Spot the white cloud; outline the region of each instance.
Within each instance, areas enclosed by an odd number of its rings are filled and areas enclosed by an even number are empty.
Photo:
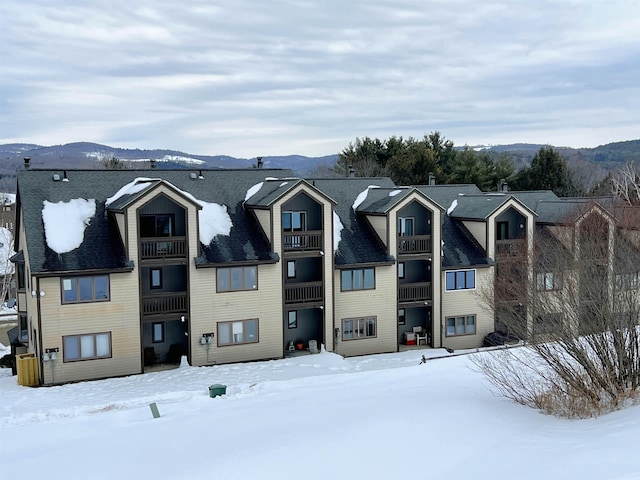
[[[0,93],[4,115],[0,119],[0,143],[22,141],[49,145],[77,141],[92,141],[123,147],[170,148],[196,154],[226,154],[246,158],[258,155],[291,154],[322,155],[338,152],[357,136],[386,137],[397,135],[418,137],[437,129],[457,144],[532,142],[584,146],[636,137],[640,124],[640,90],[636,80],[640,71],[640,45],[636,40],[640,22],[640,11],[634,3],[621,0],[608,2],[545,0],[539,2],[378,0],[371,2],[220,1],[214,6],[194,0],[178,4],[145,0],[133,2],[99,0],[88,3],[7,0],[0,5],[0,30],[2,38]]]

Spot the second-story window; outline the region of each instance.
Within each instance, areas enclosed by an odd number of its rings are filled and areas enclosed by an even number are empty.
[[[61,279],[62,291],[62,303],[77,303],[90,302],[109,301],[109,275],[97,275],[95,276],[88,276],[64,278]]]
[[[558,273],[552,272],[541,272],[536,274],[536,287],[538,291],[547,291],[558,290],[562,289],[563,284],[562,279],[562,275]]]
[[[241,266],[243,267],[219,268],[217,270],[217,291],[220,292],[230,291],[253,290],[257,289],[258,284],[257,273],[257,266]]]
[[[375,268],[362,268],[360,269],[356,269],[342,270],[341,278],[342,282],[341,289],[344,291],[354,290],[375,289]]]
[[[475,270],[461,270],[459,271],[450,271],[446,272],[446,291],[462,290],[475,289]]]

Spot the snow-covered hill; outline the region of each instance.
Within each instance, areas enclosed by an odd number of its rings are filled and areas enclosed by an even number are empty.
[[[130,377],[36,389],[18,386],[8,370],[0,368],[0,460],[2,478],[129,479],[274,479],[297,477],[308,479],[469,479],[568,479],[640,478],[640,459],[636,453],[636,440],[640,437],[639,406],[595,419],[574,421],[552,418],[493,395],[467,356],[437,359],[420,364],[420,355],[446,352],[426,350],[344,359],[335,354],[325,353],[275,361],[193,368],[186,366],[173,370]],[[209,398],[208,388],[211,384],[227,384],[227,396]],[[162,417],[153,419],[148,405],[155,401]]]

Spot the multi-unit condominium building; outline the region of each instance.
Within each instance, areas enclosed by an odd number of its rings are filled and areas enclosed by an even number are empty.
[[[478,348],[499,320],[482,298],[513,258],[529,279],[536,273],[552,279],[551,272],[535,272],[532,256],[515,255],[518,251],[533,252],[536,229],[563,230],[569,205],[588,203],[558,199],[552,192],[494,192],[488,195],[472,185],[397,186],[388,178],[299,179],[288,170],[251,169],[241,170],[23,170],[18,172],[15,257],[18,290],[19,336],[23,351],[35,354],[39,364],[39,382],[45,385],[142,373],[160,364],[176,364],[185,356],[190,365],[199,366],[277,358],[322,348],[346,356],[393,352],[408,348]]]

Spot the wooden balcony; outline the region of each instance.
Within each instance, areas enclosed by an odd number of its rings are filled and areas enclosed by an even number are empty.
[[[398,236],[398,254],[427,254],[432,253],[432,246],[431,235],[416,235],[412,236]]]
[[[285,300],[285,304],[317,302],[321,302],[323,298],[323,287],[322,282],[306,282],[302,283],[286,284],[284,292]]]
[[[283,232],[283,242],[285,251],[297,251],[318,250],[322,250],[322,231],[299,231],[295,232]]]
[[[183,258],[186,254],[186,237],[146,237],[141,239],[140,244],[140,256],[142,260],[148,259],[169,258]]]
[[[521,257],[526,256],[527,244],[525,239],[510,239],[508,240],[496,240],[496,257]]]
[[[419,283],[398,284],[398,300],[400,303],[407,302],[423,301],[432,300],[432,284],[429,282],[423,282]]]
[[[187,292],[170,292],[143,296],[142,300],[143,306],[143,315],[175,314],[186,313],[187,309]]]

